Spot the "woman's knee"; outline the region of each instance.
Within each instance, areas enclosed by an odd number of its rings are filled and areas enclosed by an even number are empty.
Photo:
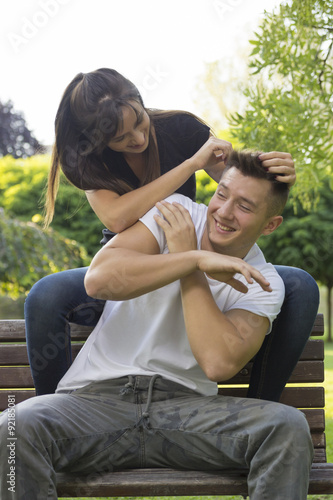
[[[80,268],[52,274],[44,277],[33,285],[25,301],[25,308],[26,312],[33,311],[36,307],[40,312],[42,303],[42,309],[44,310],[50,307],[54,310],[57,309],[61,309],[62,304],[66,303],[75,296],[81,295],[84,288],[84,278],[87,268]]]
[[[295,267],[283,266],[275,266],[278,273],[283,280],[285,285],[286,290],[286,294],[291,293],[297,292],[301,292],[302,296],[307,296],[311,297],[311,301],[319,302],[319,289],[317,284],[314,278],[307,272],[301,269]]]

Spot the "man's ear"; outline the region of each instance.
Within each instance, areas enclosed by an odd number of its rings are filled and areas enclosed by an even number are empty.
[[[270,234],[278,228],[281,224],[283,220],[283,217],[280,215],[276,216],[274,216],[270,218],[262,232],[263,235],[267,235]]]

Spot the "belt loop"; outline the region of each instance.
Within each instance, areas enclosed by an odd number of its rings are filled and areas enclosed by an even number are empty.
[[[134,377],[131,375],[129,375],[128,379],[129,379],[127,383],[125,385],[120,391],[120,395],[125,395],[129,394],[129,392],[134,390]]]

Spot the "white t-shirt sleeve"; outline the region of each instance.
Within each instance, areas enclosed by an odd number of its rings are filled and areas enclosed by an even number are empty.
[[[267,333],[270,333],[273,322],[279,313],[285,296],[285,290],[283,281],[271,264],[267,263],[259,267],[256,266],[265,277],[271,283],[272,292],[265,292],[258,283],[248,284],[242,275],[236,274],[235,278],[243,282],[248,288],[248,292],[244,294],[236,291],[230,287],[227,299],[224,304],[224,312],[234,309],[240,309],[249,311],[259,316],[266,317],[269,321],[269,327]]]
[[[152,233],[156,239],[159,245],[161,253],[168,253],[168,249],[165,234],[163,230],[158,225],[154,219],[154,215],[157,214],[161,216],[161,214],[157,208],[153,207],[152,209],[147,212],[144,216],[139,219]],[[190,198],[180,194],[174,194],[164,199],[170,203],[177,202],[184,206],[189,212],[193,220],[195,216],[193,212],[197,210],[198,204],[193,202]]]

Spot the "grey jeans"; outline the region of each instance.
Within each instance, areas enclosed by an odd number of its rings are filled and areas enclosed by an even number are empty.
[[[288,406],[261,400],[220,396],[202,396],[185,387],[159,377],[132,376],[119,379],[93,383],[82,389],[68,393],[39,396],[18,404],[15,409],[15,441],[9,433],[8,416],[6,411],[0,416],[1,446],[0,457],[1,471],[0,500],[56,500],[56,471],[81,472],[88,475],[120,468],[153,467],[172,467],[184,469],[221,469],[236,467],[249,468],[248,485],[251,500],[302,500],[307,498],[308,478],[313,455],[312,443],[307,422],[302,413]],[[9,465],[12,457],[15,465]]]

